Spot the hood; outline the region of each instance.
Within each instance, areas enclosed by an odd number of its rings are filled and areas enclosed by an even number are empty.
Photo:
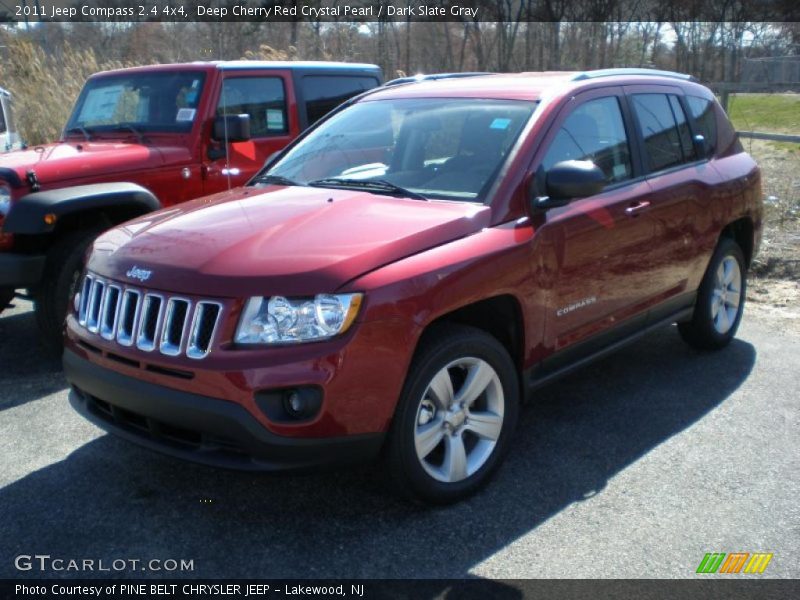
[[[357,276],[399,259],[479,231],[489,223],[490,209],[483,205],[458,202],[423,201],[376,195],[359,191],[274,186],[267,188],[244,188],[203,198],[146,215],[107,232],[96,241],[88,268],[105,277],[149,288],[180,293],[225,297],[242,297],[258,295],[309,295],[334,291]],[[142,276],[142,270],[151,272],[144,283],[127,274]]]
[[[72,141],[38,146],[11,152],[0,156],[0,169],[10,169],[16,172],[21,180],[25,181],[26,173],[30,170],[34,171],[40,183],[44,189],[53,184],[61,184],[65,181],[118,173],[135,171],[157,167],[163,163],[162,149],[151,145],[109,140],[105,141],[80,142]]]

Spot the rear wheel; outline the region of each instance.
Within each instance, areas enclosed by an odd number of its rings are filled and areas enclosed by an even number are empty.
[[[43,346],[48,354],[59,355],[63,347],[63,325],[70,302],[77,290],[78,280],[83,269],[86,250],[103,229],[95,228],[67,233],[55,242],[49,251],[42,281],[34,294],[36,320]]]
[[[412,364],[392,427],[389,445],[389,461],[392,474],[401,491],[417,499],[442,504],[458,501],[477,491],[489,478],[507,453],[519,411],[519,386],[515,367],[505,348],[493,337],[478,329],[458,326],[443,328],[428,335]]]
[[[702,350],[716,350],[728,345],[735,335],[741,320],[744,308],[746,288],[746,269],[742,249],[730,238],[722,238],[712,257],[699,290],[692,320],[678,325],[679,332],[684,340],[693,347]]]
[[[15,290],[12,288],[0,288],[0,313],[2,313],[10,304],[15,295]]]

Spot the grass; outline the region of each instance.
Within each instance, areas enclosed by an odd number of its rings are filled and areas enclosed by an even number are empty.
[[[732,94],[729,99],[728,114],[737,130],[775,133],[800,134],[800,94],[779,94]]]

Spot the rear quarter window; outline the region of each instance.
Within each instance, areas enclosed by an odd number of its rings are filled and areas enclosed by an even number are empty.
[[[711,156],[716,152],[718,132],[717,127],[717,117],[714,107],[714,103],[707,99],[694,96],[686,96],[687,104],[692,117],[695,123],[695,128],[699,134],[704,135],[707,151],[707,156]]]

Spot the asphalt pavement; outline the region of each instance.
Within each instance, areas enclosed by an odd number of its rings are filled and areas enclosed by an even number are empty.
[[[519,578],[692,578],[705,552],[770,552],[774,556],[763,574],[729,576],[800,578],[800,335],[747,312],[737,340],[722,352],[701,355],[684,346],[673,326],[650,335],[624,350],[536,393],[536,403],[523,409],[512,454],[486,490],[458,506],[434,509],[409,505],[390,494],[379,465],[343,471],[300,475],[258,475],[226,471],[185,463],[140,448],[100,431],[71,410],[58,361],[46,361],[38,348],[30,303],[21,301],[0,316],[0,577],[212,577]],[[71,559],[125,567],[111,572],[71,571]],[[165,572],[171,561],[192,561],[191,570]],[[50,559],[18,559],[41,554]]]

